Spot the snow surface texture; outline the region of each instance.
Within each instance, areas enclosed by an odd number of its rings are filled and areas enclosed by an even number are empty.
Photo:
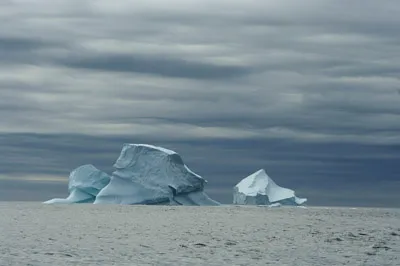
[[[96,197],[100,190],[104,188],[110,181],[109,175],[101,171],[92,165],[84,165],[77,168],[70,173],[68,189],[71,194],[65,199],[56,198],[43,203],[51,204],[56,203],[66,203],[64,204],[73,203],[93,203]]]
[[[175,152],[164,148],[145,144],[124,144],[123,148],[119,157],[114,165],[116,169],[112,175],[110,183],[99,192],[94,203],[97,204],[161,204],[184,205],[219,205],[219,203],[209,198],[203,191],[204,185],[207,182],[200,176],[191,171],[183,162],[182,158]]]
[[[276,204],[285,205],[300,205],[308,201],[304,198],[300,198],[296,197],[294,191],[290,189],[284,188],[277,185],[267,174],[264,169],[262,169],[245,178],[241,181],[234,187],[233,196],[233,203],[243,205],[271,205],[275,206]]]

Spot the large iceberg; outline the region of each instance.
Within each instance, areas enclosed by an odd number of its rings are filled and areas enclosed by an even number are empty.
[[[167,149],[146,144],[124,144],[119,157],[114,165],[116,169],[113,173],[109,184],[102,189],[98,194],[94,203],[97,204],[161,204],[184,205],[219,205],[219,203],[209,198],[203,191],[206,180],[193,172],[185,165],[182,159],[176,152]]]
[[[68,188],[70,195],[65,199],[57,198],[44,202],[48,204],[61,203],[93,203],[97,195],[110,181],[109,175],[103,172],[92,165],[88,164],[89,165],[84,165],[77,168],[70,173],[69,180]]]
[[[306,202],[308,200],[304,198],[299,198],[295,196],[295,192],[293,190],[281,187],[276,184],[267,174],[263,168],[240,181],[233,189],[233,203],[241,205],[268,205],[272,206],[285,205],[300,205]]]

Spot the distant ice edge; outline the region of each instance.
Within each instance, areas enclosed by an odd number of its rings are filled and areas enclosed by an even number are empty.
[[[276,184],[267,174],[264,169],[260,169],[260,170],[248,176],[239,182],[233,189],[233,204],[240,205],[268,205],[272,207],[287,205],[295,206],[299,206],[304,204],[307,200],[306,198],[302,198],[296,197],[295,192],[290,189],[281,187]]]

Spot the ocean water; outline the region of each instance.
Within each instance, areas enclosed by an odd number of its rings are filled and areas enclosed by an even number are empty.
[[[186,207],[182,206],[133,206],[84,204],[68,205],[44,205],[40,203],[14,202],[0,202],[0,265],[46,265],[228,265],[372,265],[376,266],[393,265],[400,265],[400,209],[346,208],[311,207],[307,208],[274,208],[251,206]]]

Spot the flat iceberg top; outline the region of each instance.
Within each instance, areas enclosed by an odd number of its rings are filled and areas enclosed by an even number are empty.
[[[305,200],[296,198],[293,190],[281,187],[276,184],[267,174],[264,169],[260,169],[260,170],[252,174],[245,178],[241,181],[235,186],[238,192],[242,193],[247,196],[266,195],[271,203],[276,202],[287,199],[293,198],[300,203],[306,202]]]
[[[146,147],[150,149],[158,150],[165,153],[170,155],[175,154],[176,154],[176,152],[162,147],[152,145],[148,144],[126,144],[124,145],[135,146],[142,147]]]
[[[190,179],[196,178],[201,180],[202,183],[206,182],[201,176],[191,171],[183,161],[180,155],[176,152],[168,149],[147,144],[124,144],[119,157],[114,165],[115,168],[123,172],[129,172],[130,177],[136,179],[145,175],[148,177],[154,176],[154,177],[162,175],[172,177],[171,173],[177,174],[177,177],[184,175]],[[120,177],[124,177],[123,173]],[[149,175],[151,171],[152,175]]]
[[[164,153],[167,155],[176,155],[180,157],[180,155],[176,152],[172,150],[161,147],[148,144],[133,144],[129,143],[131,144],[125,144],[124,147],[126,146],[133,147],[141,147],[150,149]],[[201,176],[195,173],[188,168],[187,165],[183,164],[184,168],[191,174],[201,179],[203,179]],[[203,181],[207,182],[206,180]]]

